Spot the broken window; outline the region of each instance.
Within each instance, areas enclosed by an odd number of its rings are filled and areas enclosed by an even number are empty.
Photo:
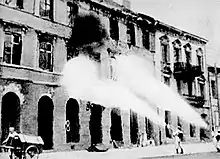
[[[131,45],[135,46],[136,43],[135,38],[135,28],[133,24],[132,23],[128,23],[127,26],[127,42],[130,46]]]
[[[41,34],[43,35],[40,35],[39,40],[39,68],[43,69],[44,70],[51,71],[52,73],[53,69],[53,41],[52,37],[49,36],[45,34]]]
[[[114,40],[118,41],[119,39],[119,29],[118,22],[116,18],[111,18],[109,19],[110,25],[110,37]]]
[[[40,16],[50,19],[53,19],[53,0],[40,0]]]
[[[13,64],[20,65],[21,56],[22,50],[22,43],[21,34],[17,33],[9,32],[5,32],[4,43],[4,49],[3,62],[10,64]]]

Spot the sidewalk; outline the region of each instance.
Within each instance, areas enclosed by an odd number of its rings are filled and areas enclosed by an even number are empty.
[[[40,154],[40,155],[39,159],[136,159],[144,157],[148,157],[150,158],[154,157],[171,156],[175,155],[174,145],[161,145],[163,146],[151,147],[143,147],[128,149],[111,149],[106,152],[102,152],[98,153],[96,152],[78,151],[58,152],[52,152],[44,153]],[[212,143],[198,143],[196,144],[183,144],[183,149],[184,147],[185,154],[189,154],[206,152],[210,152],[217,151]],[[5,158],[2,153],[1,155],[0,153],[0,159],[5,159]]]

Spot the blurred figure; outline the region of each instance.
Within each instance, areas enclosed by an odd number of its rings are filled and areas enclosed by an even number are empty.
[[[12,142],[14,138],[18,136],[18,134],[15,130],[14,127],[9,127],[9,133],[7,137],[2,143],[4,145],[8,146],[12,146]]]
[[[180,126],[178,126],[176,130],[176,132],[175,130],[173,134],[174,138],[174,142],[177,155],[178,153],[179,155],[179,151],[180,149],[180,154],[181,154],[185,153],[183,151],[183,149],[181,145],[181,139],[183,135],[183,131],[182,131]]]
[[[220,129],[219,127],[216,131],[212,131],[213,142],[217,150],[217,152],[220,152]]]

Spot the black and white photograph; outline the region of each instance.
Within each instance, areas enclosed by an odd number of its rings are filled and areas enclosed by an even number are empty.
[[[220,0],[0,0],[0,159],[173,159],[220,159],[220,11]]]

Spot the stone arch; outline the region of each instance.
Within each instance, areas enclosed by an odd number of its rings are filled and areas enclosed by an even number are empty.
[[[14,127],[17,132],[21,131],[20,130],[20,115],[21,111],[20,100],[16,93],[12,92],[7,92],[7,93],[3,95],[2,100],[1,120],[1,132],[2,130],[1,139],[2,141],[7,138],[9,127]]]
[[[66,104],[66,121],[66,123],[68,120],[69,124],[67,126],[67,123],[66,124],[66,141],[67,143],[74,142],[76,143],[80,141],[80,136],[79,132],[80,128],[79,119],[79,105],[76,99],[72,98],[69,98]]]
[[[41,136],[44,142],[44,149],[52,149],[53,147],[53,115],[54,105],[52,99],[47,95],[42,95],[38,101],[38,135]]]

